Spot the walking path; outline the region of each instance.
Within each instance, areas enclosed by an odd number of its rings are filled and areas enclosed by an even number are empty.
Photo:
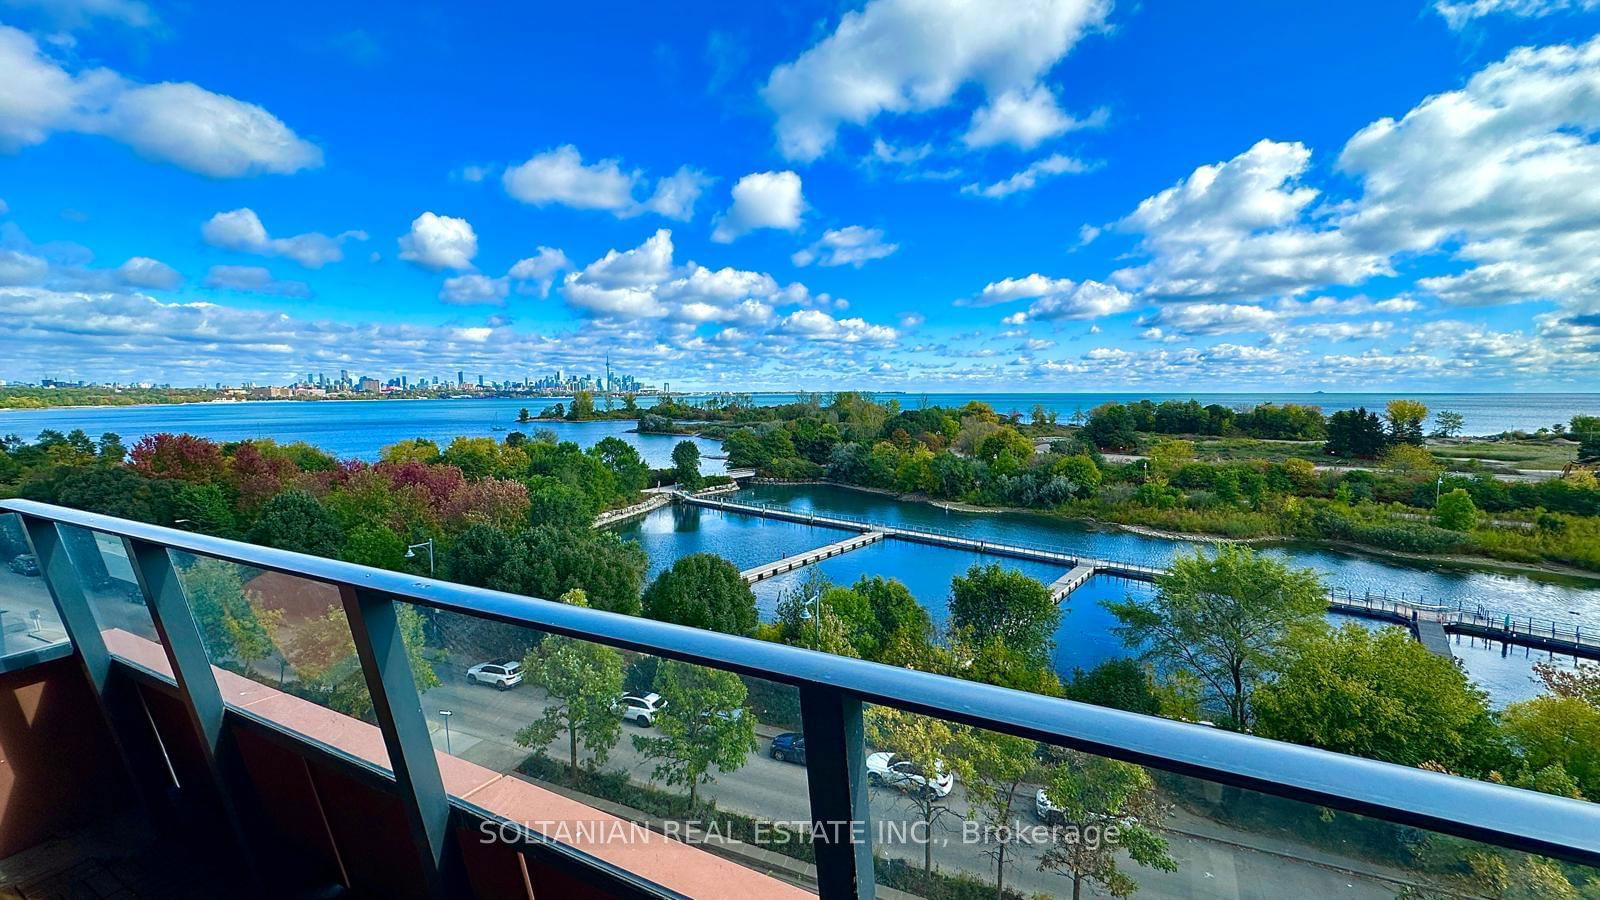
[[[752,584],[786,572],[822,561],[883,540],[886,535],[882,532],[868,532],[822,547],[791,556],[774,562],[749,569],[741,573],[746,582]]]

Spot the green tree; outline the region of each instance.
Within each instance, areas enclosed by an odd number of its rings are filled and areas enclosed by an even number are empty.
[[[469,480],[502,474],[502,445],[491,438],[479,438],[457,437],[446,447],[441,456],[442,463],[456,466]]]
[[[1327,605],[1326,590],[1316,573],[1308,569],[1291,569],[1282,562],[1241,545],[1222,545],[1210,557],[1201,551],[1175,557],[1167,573],[1157,578],[1155,594],[1146,599],[1134,598],[1105,604],[1121,623],[1114,630],[1130,648],[1145,648],[1156,661],[1190,672],[1199,679],[1205,693],[1224,706],[1233,726],[1247,731],[1250,724],[1250,697],[1259,680],[1277,668],[1292,629],[1320,622]]]
[[[643,615],[653,619],[730,634],[747,635],[754,631],[757,617],[755,596],[737,568],[726,560],[713,554],[699,553],[680,558],[659,574],[644,592],[642,600]]]
[[[444,554],[442,569],[445,577],[452,581],[478,587],[489,587],[503,568],[511,555],[511,538],[499,529],[487,524],[474,524],[462,531]]]
[[[1274,679],[1256,688],[1252,699],[1256,733],[1277,739],[1409,766],[1431,765],[1481,778],[1502,761],[1487,698],[1451,660],[1436,656],[1401,628],[1386,628],[1375,632],[1351,622],[1338,629],[1308,629],[1293,640]]]
[[[160,524],[170,523],[173,518],[174,498],[193,484],[164,478],[158,479],[146,478],[127,468],[115,466],[94,465],[63,470],[55,487],[53,501],[62,505],[113,516]]]
[[[179,527],[218,537],[235,538],[238,534],[238,525],[232,504],[223,487],[215,483],[185,483],[175,491],[173,498],[173,521],[184,520]]]
[[[381,525],[361,525],[351,531],[341,554],[341,558],[354,563],[397,571],[407,570],[405,558],[407,547],[405,540],[389,528]]]
[[[1600,416],[1584,415],[1574,415],[1569,423],[1569,433],[1580,442],[1578,453],[1578,462],[1585,464],[1600,462]]]
[[[1130,897],[1138,888],[1137,882],[1119,867],[1118,854],[1124,854],[1137,865],[1175,873],[1178,867],[1161,832],[1163,814],[1151,776],[1143,769],[1131,764],[1072,751],[1059,751],[1064,759],[1050,771],[1045,787],[1046,797],[1060,812],[1061,821],[1073,827],[1052,830],[1053,840],[1040,859],[1040,870],[1057,872],[1071,879],[1073,900],[1081,899],[1084,882],[1096,883],[1113,897]]]
[[[595,416],[594,397],[592,391],[579,391],[574,397],[570,408],[566,413],[566,419],[573,420],[589,419]]]
[[[1435,428],[1432,436],[1442,438],[1451,438],[1461,433],[1464,427],[1465,418],[1459,413],[1447,410],[1441,410],[1435,416]]]
[[[1138,441],[1133,418],[1127,407],[1120,404],[1107,404],[1094,410],[1084,428],[1084,433],[1099,450],[1124,451],[1137,449]]]
[[[1455,531],[1470,531],[1475,527],[1477,520],[1477,508],[1469,492],[1462,488],[1456,488],[1439,496],[1434,515],[1435,521],[1440,527]]]
[[[1050,464],[1051,475],[1066,477],[1069,482],[1069,489],[1072,496],[1081,499],[1092,497],[1102,484],[1102,474],[1099,467],[1089,455],[1076,454],[1061,457]]]
[[[659,664],[654,687],[667,703],[654,720],[661,737],[634,736],[634,747],[647,758],[657,761],[651,779],[675,786],[687,786],[690,808],[696,807],[698,786],[713,780],[712,769],[725,774],[743,767],[757,747],[753,716],[747,707],[747,688],[735,673],[669,660]]]
[[[1543,696],[1510,706],[1502,714],[1503,727],[1527,766],[1534,771],[1557,764],[1569,774],[1587,798],[1600,798],[1600,709],[1576,697]]]
[[[984,832],[983,852],[994,860],[996,877],[996,898],[1006,897],[1005,875],[1008,865],[1014,865],[1016,855],[1024,845],[1022,830],[1016,827],[1024,784],[1036,778],[1039,766],[1035,755],[1038,745],[1035,741],[999,733],[978,732],[967,735],[960,743],[961,773],[965,778],[968,801],[968,818],[980,825]]]
[[[292,551],[327,557],[336,557],[344,542],[344,535],[330,514],[311,494],[299,489],[292,489],[278,493],[262,505],[256,521],[249,533],[250,542]]]
[[[531,422],[533,418],[527,408],[521,408],[518,413],[516,421],[521,424],[525,424]]]
[[[1428,414],[1428,408],[1422,402],[1406,399],[1399,399],[1388,402],[1386,410],[1386,419],[1388,424],[1390,440],[1396,443],[1405,443],[1420,446],[1424,441],[1423,424]]]
[[[524,658],[523,667],[528,679],[546,689],[546,701],[541,717],[515,734],[517,744],[541,750],[563,732],[567,736],[570,776],[575,779],[578,773],[578,749],[581,742],[595,766],[603,765],[620,736],[621,720],[616,709],[617,698],[623,691],[623,668],[620,654],[605,645],[559,636],[550,636]],[[582,591],[570,591],[560,599],[569,605],[588,606]]]
[[[699,447],[691,441],[685,440],[677,443],[672,452],[676,484],[689,491],[697,490],[701,484]]]
[[[1147,667],[1134,659],[1120,658],[1106,661],[1086,672],[1081,669],[1075,669],[1071,680],[1064,685],[1066,699],[1150,715],[1159,715],[1162,711],[1161,696]]]
[[[1042,659],[1048,656],[1061,618],[1061,609],[1051,598],[1048,589],[1038,581],[1020,573],[1007,570],[996,564],[984,566],[974,564],[965,574],[953,577],[949,607],[949,622],[952,628],[965,632],[971,642],[981,645],[997,639],[1027,658]]]
[[[529,520],[532,525],[568,529],[579,529],[591,527],[600,508],[600,504],[581,489],[552,476],[535,476],[527,480],[529,504]]]
[[[1325,454],[1347,457],[1373,458],[1387,446],[1388,440],[1382,421],[1377,415],[1362,408],[1354,410],[1344,410],[1333,413],[1327,421],[1327,439],[1323,449]]]
[[[607,437],[597,443],[586,452],[599,460],[615,475],[617,491],[624,500],[633,501],[648,484],[650,469],[635,447],[616,437]]]
[[[106,463],[120,464],[125,460],[128,450],[120,435],[113,432],[104,432],[100,437],[97,444],[97,454],[101,462]]]
[[[877,621],[876,636],[880,651],[896,638],[915,643],[927,644],[933,641],[934,627],[928,612],[904,584],[896,580],[875,576],[871,577],[862,575],[850,590],[863,598]]]
[[[522,531],[511,540],[505,561],[495,575],[491,576],[487,586],[500,590],[541,598],[556,598],[575,588],[584,591],[589,603],[597,609],[633,615],[640,613],[639,596],[649,559],[638,543],[624,540],[612,531],[537,527]]]

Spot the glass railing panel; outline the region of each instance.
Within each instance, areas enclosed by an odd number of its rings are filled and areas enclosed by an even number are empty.
[[[171,679],[170,669],[123,538],[76,526],[62,524],[58,526],[62,546],[75,573],[86,603],[110,655]]]
[[[69,643],[58,612],[42,577],[37,559],[31,554],[19,515],[7,513],[0,515],[0,659],[15,656]]]
[[[374,764],[387,767],[387,756],[338,587],[332,584],[201,555],[172,551],[171,557],[225,702]]]
[[[454,761],[440,766],[448,791],[503,816],[624,866],[644,859],[628,851],[642,841],[671,839],[712,853],[692,860],[737,879],[754,877],[750,890],[762,896],[772,886],[748,868],[757,863],[784,868],[790,881],[812,884],[810,845],[799,836],[810,815],[798,692],[788,686],[456,613],[400,604],[423,621],[424,642],[412,671],[426,664],[434,675],[419,679],[420,699],[437,750]],[[672,883],[667,886],[699,896],[713,886]],[[579,822],[602,823],[585,832]],[[667,869],[642,874],[668,876]]]
[[[991,896],[1006,898],[1119,896],[1243,898],[1340,896],[1384,900],[1397,897],[1582,897],[1600,887],[1600,871],[1420,829],[1059,747],[874,707],[867,711],[869,751],[897,754],[891,759],[869,755],[877,883],[920,897]],[[915,773],[930,770],[950,776],[929,781]]]

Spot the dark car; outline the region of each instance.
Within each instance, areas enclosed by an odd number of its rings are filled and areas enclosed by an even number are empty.
[[[789,732],[776,735],[771,742],[769,753],[772,759],[806,765],[805,739],[801,733]]]
[[[10,570],[15,573],[26,576],[39,576],[40,570],[36,558],[31,554],[21,554],[12,559],[9,565]]]

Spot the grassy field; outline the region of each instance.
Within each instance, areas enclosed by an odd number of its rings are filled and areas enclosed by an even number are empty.
[[[1429,441],[1428,448],[1438,462],[1449,470],[1464,471],[1479,468],[1494,470],[1559,470],[1576,459],[1576,443],[1562,440],[1531,440],[1518,440],[1456,442],[1450,441]],[[1280,461],[1291,458],[1305,459],[1320,465],[1370,466],[1373,461],[1343,460],[1323,455],[1321,441],[1275,441],[1245,438],[1196,438],[1196,459],[1215,462],[1255,460]],[[1160,436],[1148,435],[1145,440],[1153,443]]]
[[[1492,467],[1557,470],[1576,459],[1577,443],[1563,440],[1505,440],[1503,441],[1455,443],[1431,442],[1429,448],[1437,459],[1454,467],[1475,460]]]

